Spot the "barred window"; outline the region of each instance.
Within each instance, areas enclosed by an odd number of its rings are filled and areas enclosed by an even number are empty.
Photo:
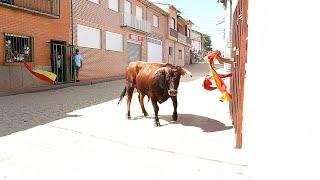
[[[0,0],[0,2],[6,3],[9,4],[14,4],[14,0]]]
[[[32,62],[34,61],[33,57],[33,53],[34,41],[33,37],[29,37],[27,36],[5,33],[5,39],[4,37],[5,43],[5,62],[20,62],[24,61],[28,62]]]

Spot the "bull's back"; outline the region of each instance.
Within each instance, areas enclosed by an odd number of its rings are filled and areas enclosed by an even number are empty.
[[[144,62],[140,62],[142,63],[138,63],[138,67],[139,71],[136,77],[136,87],[138,91],[144,94],[149,94],[150,90],[151,90],[151,86],[154,79],[154,75],[155,71],[161,67],[163,67],[166,65],[163,63],[158,63]]]
[[[127,82],[130,86],[134,86],[135,87],[138,81],[147,82],[145,81],[149,81],[154,77],[149,77],[154,75],[155,70],[161,67],[165,66],[165,64],[163,63],[146,62],[140,61],[132,61],[134,62],[130,62],[127,68],[126,75]]]

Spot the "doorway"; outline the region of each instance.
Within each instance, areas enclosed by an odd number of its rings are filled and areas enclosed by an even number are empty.
[[[52,72],[54,72],[57,76],[55,83],[56,84],[63,83],[74,82],[74,71],[72,58],[74,53],[74,46],[68,45],[67,46],[65,41],[50,40],[50,56],[51,62]]]

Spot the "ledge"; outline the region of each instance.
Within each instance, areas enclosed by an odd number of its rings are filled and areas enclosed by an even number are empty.
[[[3,62],[3,66],[24,66],[23,62]],[[33,66],[35,66],[35,63],[33,62],[27,62],[28,65],[32,67]]]

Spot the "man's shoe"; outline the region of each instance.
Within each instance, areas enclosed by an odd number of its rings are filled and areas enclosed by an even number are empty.
[[[76,80],[76,82],[81,82],[78,80]]]

